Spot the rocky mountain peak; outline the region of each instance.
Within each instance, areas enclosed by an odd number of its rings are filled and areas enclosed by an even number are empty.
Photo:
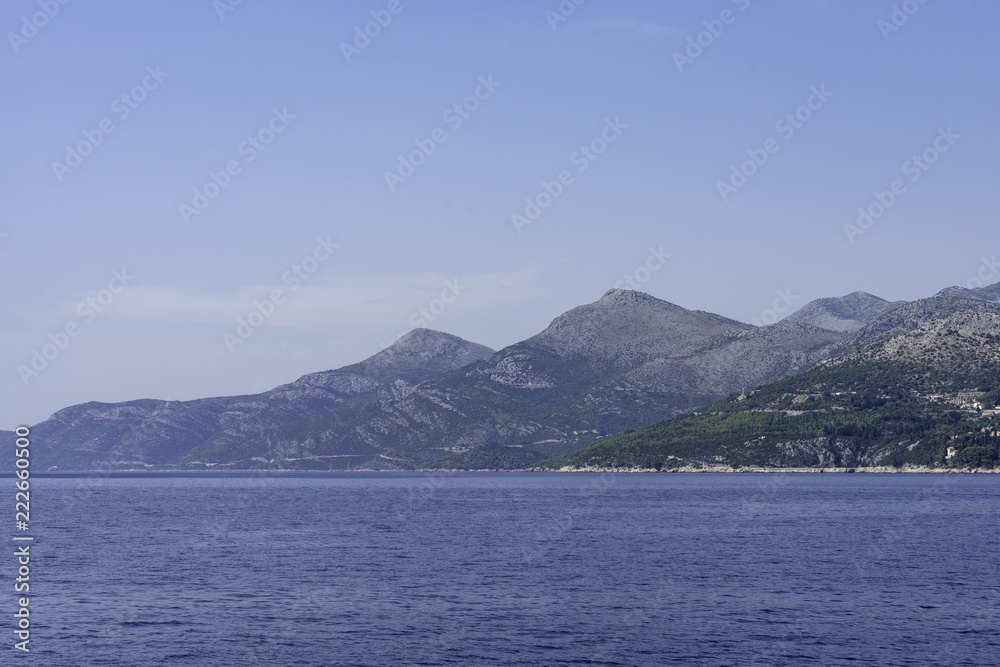
[[[631,365],[658,358],[665,358],[688,354],[716,339],[734,336],[751,326],[718,315],[689,310],[639,291],[611,289],[596,302],[575,308],[555,318],[545,330],[526,341],[553,351],[560,355],[581,356],[593,359],[615,360],[617,365]]]
[[[981,287],[977,287],[971,288],[955,286],[946,288],[937,293],[935,296],[950,296],[968,298],[987,301],[1000,302],[1000,282],[994,284]]]
[[[467,341],[457,336],[425,328],[417,328],[407,333],[387,348],[363,361],[345,369],[379,379],[402,379],[410,381],[419,381],[446,372],[457,369],[493,354],[494,350],[486,346]]]
[[[669,302],[663,301],[643,292],[632,290],[613,288],[604,294],[595,304],[605,306],[624,306],[639,305],[666,304],[672,306]]]
[[[819,299],[810,302],[787,317],[787,321],[806,323],[829,330],[843,332],[856,332],[876,319],[900,306],[905,302],[890,302],[863,291],[856,291],[844,296]]]

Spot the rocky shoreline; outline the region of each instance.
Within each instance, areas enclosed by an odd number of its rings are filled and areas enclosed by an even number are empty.
[[[557,470],[531,469],[538,472],[604,472],[627,473],[632,472],[655,473],[855,473],[894,474],[1000,474],[1000,469],[975,468],[971,469],[938,468],[922,466],[905,466],[900,468],[888,466],[841,468],[814,468],[804,467],[782,468],[749,466],[736,468],[722,465],[708,465],[698,467],[689,465],[667,470],[628,468],[603,468],[595,467],[573,468],[565,467]]]
[[[199,469],[135,468],[75,470],[70,469],[42,471],[39,476],[70,476],[90,474],[105,475],[121,473],[146,473],[152,475],[179,473],[187,474],[294,473],[392,472],[399,473],[423,472],[427,473],[490,472],[547,472],[570,473],[782,473],[807,473],[811,474],[830,473],[838,474],[855,473],[880,474],[1000,474],[1000,468],[980,468],[964,469],[915,466],[893,467],[889,466],[816,468],[810,467],[769,467],[747,466],[736,468],[724,465],[712,465],[698,466],[689,465],[670,469],[609,467],[582,467],[578,468],[564,467],[559,469],[541,468],[507,469],[424,469],[420,470],[400,469],[366,469],[320,470],[269,468],[243,469],[227,468]]]

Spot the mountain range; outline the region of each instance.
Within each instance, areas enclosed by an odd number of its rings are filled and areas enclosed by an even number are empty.
[[[939,296],[904,305],[864,327],[835,353],[807,371],[706,406],[688,416],[617,434],[590,446],[538,464],[541,469],[643,469],[836,468],[949,469],[953,468],[992,469],[1000,467],[1000,304],[959,297]]]
[[[757,327],[703,311],[689,310],[640,292],[614,289],[592,303],[562,313],[542,332],[498,351],[440,332],[416,328],[376,355],[351,366],[311,374],[262,394],[179,401],[144,399],[119,403],[87,403],[66,408],[32,428],[35,469],[306,469],[523,468],[594,445],[603,447],[609,436],[675,420],[707,405],[822,366],[946,318],[1000,313],[1000,283],[979,289],[949,288],[932,297],[912,302],[888,302],[863,292],[813,301],[778,323]]]

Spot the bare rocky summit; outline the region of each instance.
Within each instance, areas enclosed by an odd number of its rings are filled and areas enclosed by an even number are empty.
[[[790,322],[801,322],[833,331],[848,332],[855,332],[887,313],[903,305],[903,301],[890,302],[862,291],[858,291],[844,296],[818,299],[810,302],[784,319]]]
[[[690,310],[637,291],[612,289],[594,303],[575,308],[554,319],[548,327],[525,342],[567,357],[579,356],[620,367],[630,367],[657,359],[685,357],[724,341],[731,340],[742,332],[753,330],[753,326],[714,314]]]
[[[357,364],[342,368],[340,372],[355,372],[366,377],[389,382],[399,379],[416,382],[460,368],[491,355],[495,351],[486,346],[470,342],[453,335],[424,328],[417,328],[402,336],[388,348]]]
[[[954,286],[942,290],[934,296],[953,296],[995,302],[1000,302],[1000,283],[976,288],[970,288]]]

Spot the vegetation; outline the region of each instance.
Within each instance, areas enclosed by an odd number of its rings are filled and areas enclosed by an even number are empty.
[[[543,462],[543,467],[610,467],[669,469],[695,462],[739,466],[771,466],[852,467],[856,465],[994,467],[1000,463],[1000,438],[991,434],[1000,428],[1000,418],[984,418],[972,409],[952,405],[931,395],[954,396],[967,389],[980,393],[983,404],[993,408],[1000,396],[1000,368],[976,365],[966,370],[943,370],[924,365],[881,360],[862,363],[848,362],[814,370],[767,385],[747,397],[733,396],[686,416],[608,438],[583,449]],[[948,446],[958,449],[955,456],[946,460]]]

